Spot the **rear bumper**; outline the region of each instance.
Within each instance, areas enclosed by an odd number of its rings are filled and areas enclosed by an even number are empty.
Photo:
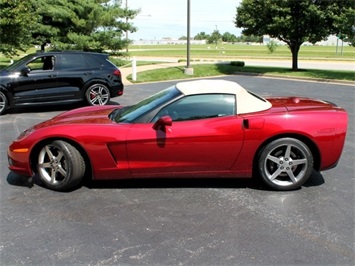
[[[124,87],[125,86],[121,83],[122,84],[111,87],[111,96],[112,98],[117,97],[123,95]]]

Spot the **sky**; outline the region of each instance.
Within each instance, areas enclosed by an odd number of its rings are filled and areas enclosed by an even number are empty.
[[[187,36],[187,6],[188,0],[127,0],[128,9],[140,9],[141,11],[133,21],[134,26],[138,28],[138,31],[130,34],[129,39],[134,40],[159,40],[163,38],[168,38],[177,39],[183,36]],[[204,32],[209,35],[216,29],[222,34],[226,32],[239,36],[242,31],[234,26],[234,20],[236,13],[236,8],[239,4],[241,0],[190,0],[190,36],[193,37],[200,32]],[[122,6],[125,6],[126,1],[122,1]]]

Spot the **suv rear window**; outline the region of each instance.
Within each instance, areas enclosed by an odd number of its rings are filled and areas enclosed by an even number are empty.
[[[104,59],[106,58],[101,58],[89,55],[88,56],[87,54],[86,59],[88,63],[90,68],[101,68],[104,64],[105,63],[100,60],[100,59]]]

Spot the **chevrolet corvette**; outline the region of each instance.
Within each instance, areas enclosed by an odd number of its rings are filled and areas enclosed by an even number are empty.
[[[322,171],[335,167],[340,159],[345,140],[348,120],[347,112],[333,103],[321,100],[302,97],[261,97],[245,89],[237,83],[223,80],[196,80],[179,83],[131,106],[95,106],[79,108],[65,112],[23,131],[10,145],[8,149],[9,169],[18,174],[29,177],[37,175],[47,188],[60,191],[75,189],[85,177],[94,180],[183,177],[184,178],[207,177],[217,178],[259,177],[271,190],[291,190],[301,187],[311,175],[313,171]]]

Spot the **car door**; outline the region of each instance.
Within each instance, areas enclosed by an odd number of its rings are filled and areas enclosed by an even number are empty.
[[[127,135],[127,153],[131,172],[133,176],[139,177],[140,175],[159,174],[188,173],[195,173],[219,171],[226,171],[230,169],[237,158],[243,144],[244,137],[244,133],[242,125],[243,120],[235,114],[235,99],[234,95],[196,95],[198,96],[186,97],[162,109],[156,116],[150,124],[134,124]],[[153,129],[153,122],[157,123],[162,116],[166,116],[171,117],[173,121],[171,126],[165,126],[158,129]]]
[[[57,78],[57,71],[55,65],[55,57],[50,55],[46,55],[44,56],[40,56],[26,63],[19,71],[27,67],[28,72],[22,72],[18,76],[14,76],[10,85],[10,88],[13,92],[15,104],[19,104],[25,103],[27,104],[44,102],[51,101],[55,100],[58,95],[57,85],[58,87]]]
[[[84,55],[80,53],[64,53],[59,56],[59,61],[58,84],[58,89],[63,100],[73,99],[82,99],[83,93],[81,90],[87,81],[92,78],[93,71],[89,68],[86,62]]]

